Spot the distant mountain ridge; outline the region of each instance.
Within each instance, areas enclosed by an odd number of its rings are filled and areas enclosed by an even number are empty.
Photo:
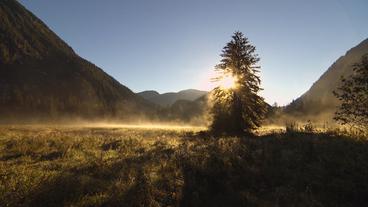
[[[160,95],[157,91],[151,90],[147,90],[149,91],[145,91],[137,93],[137,94],[145,99],[149,100],[150,99]]]
[[[313,115],[317,115],[323,113],[327,114],[331,117],[336,110],[339,103],[338,99],[334,98],[333,92],[341,83],[341,76],[348,77],[353,71],[352,69],[354,64],[360,62],[363,55],[368,54],[368,38],[361,42],[361,43],[347,51],[345,55],[337,59],[328,69],[312,86],[309,90],[300,97],[294,101],[286,107],[285,111],[289,113],[295,113]]]
[[[156,104],[164,107],[168,106],[172,106],[173,104],[179,100],[194,101],[199,98],[207,94],[208,94],[208,92],[194,89],[186,89],[188,90],[184,90],[177,92],[173,92],[165,93],[161,94],[156,91],[150,90],[137,93],[139,95],[149,101]]]
[[[154,112],[155,106],[137,95],[93,64],[77,55],[66,43],[47,27],[44,23],[15,0],[1,0],[0,5],[0,113],[2,119],[7,118],[20,119],[28,117],[34,118],[40,116],[58,118],[64,116],[115,118],[124,119],[135,116],[143,116]]]

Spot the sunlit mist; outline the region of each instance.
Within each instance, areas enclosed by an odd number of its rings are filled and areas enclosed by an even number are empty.
[[[236,85],[237,81],[236,77],[235,77],[231,75],[226,75],[224,76],[218,80],[218,86],[222,88],[223,89],[229,90],[227,89],[232,89],[236,88]]]

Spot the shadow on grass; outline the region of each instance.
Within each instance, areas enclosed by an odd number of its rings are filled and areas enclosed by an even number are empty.
[[[180,173],[180,169],[176,168],[174,151],[159,141],[154,144],[150,150],[142,151],[135,156],[119,159],[111,163],[99,162],[98,161],[72,168],[59,173],[59,175],[45,181],[26,196],[25,200],[21,200],[18,204],[29,206],[159,206],[163,205],[168,206],[178,206],[180,197],[181,185],[176,183],[176,176]],[[107,147],[103,144],[102,148]]]
[[[132,142],[132,147],[137,148],[133,155],[127,156],[122,156],[110,161],[103,161],[96,158],[85,164],[64,169],[56,175],[44,180],[30,192],[17,202],[9,201],[8,203],[20,206],[364,206],[368,201],[368,144],[366,140],[328,134],[299,133],[287,134],[273,134],[261,136],[241,137],[214,137],[204,132],[182,134],[181,142],[177,147],[173,147],[162,141],[157,141],[147,148],[143,149],[138,146],[139,142]],[[101,145],[101,151],[115,151],[122,154],[127,149],[122,147],[122,142],[112,140]],[[50,161],[60,155],[50,155]]]
[[[183,159],[185,164],[183,168],[184,182],[183,197],[181,201],[181,206],[364,206],[368,201],[367,193],[368,189],[368,144],[367,140],[353,138],[322,133],[318,134],[300,132],[291,134],[272,134],[268,135],[238,138],[208,138],[212,141],[203,141],[199,139],[203,134],[199,135],[195,146],[206,145],[206,150],[199,152],[197,160],[192,154],[192,158]],[[196,135],[192,135],[191,139],[196,139]]]

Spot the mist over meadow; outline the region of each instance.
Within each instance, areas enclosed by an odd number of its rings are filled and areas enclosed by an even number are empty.
[[[207,1],[113,2],[88,1],[58,2],[2,0],[0,4],[0,206],[237,206],[365,206],[368,202],[368,43],[366,27],[355,27],[366,23],[357,15],[366,16],[367,2],[355,0],[348,3],[330,1],[318,2],[254,2],[246,1],[218,2]],[[343,14],[350,14],[348,22]]]

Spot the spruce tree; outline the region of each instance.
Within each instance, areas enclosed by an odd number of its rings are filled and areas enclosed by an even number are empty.
[[[353,74],[346,78],[342,77],[341,81],[342,83],[340,87],[334,92],[335,96],[342,102],[338,109],[335,115],[334,119],[344,125],[347,124],[360,129],[367,130],[368,132],[368,54],[362,57],[361,62],[354,65],[353,70]]]
[[[258,74],[260,67],[256,65],[259,61],[258,55],[255,52],[255,48],[241,32],[235,32],[230,42],[223,48],[221,56],[222,58],[221,62],[214,68],[220,74],[214,81],[219,81],[229,76],[232,77],[235,83],[232,87],[226,88],[219,86],[212,91],[212,106],[210,112],[212,118],[212,122],[210,126],[211,131],[215,133],[225,133],[229,134],[250,133],[255,129],[259,127],[267,109],[267,105],[262,97],[257,94],[261,91],[260,85],[261,81]]]

